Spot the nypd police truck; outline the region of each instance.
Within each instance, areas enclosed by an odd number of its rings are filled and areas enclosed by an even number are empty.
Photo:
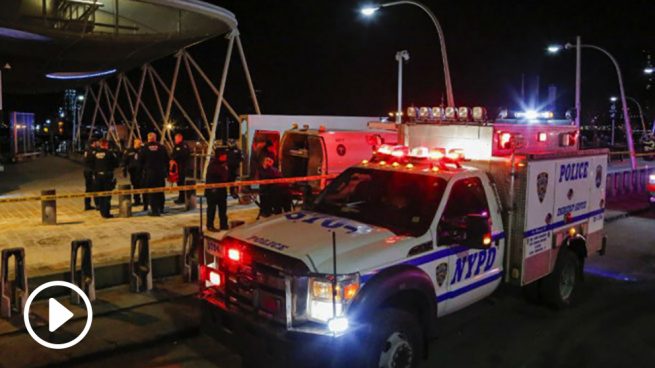
[[[483,108],[422,108],[407,112],[412,121],[399,125],[398,145],[382,145],[372,158],[345,170],[323,190],[311,206],[230,230],[220,238],[208,234],[204,239],[204,260],[201,269],[201,300],[205,330],[228,341],[248,341],[244,358],[292,355],[290,346],[300,351],[298,359],[310,358],[304,365],[316,365],[330,348],[336,351],[328,356],[340,361],[335,366],[416,367],[426,352],[427,342],[436,335],[439,317],[455,312],[492,294],[502,282],[522,287],[531,298],[561,309],[574,301],[586,257],[605,252],[604,218],[607,150],[578,150],[576,126],[550,119],[552,115],[517,115],[518,119],[487,122]],[[258,346],[264,353],[253,353]]]

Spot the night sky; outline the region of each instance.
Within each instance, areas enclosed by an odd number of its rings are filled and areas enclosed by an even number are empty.
[[[436,32],[427,15],[418,8],[406,5],[382,9],[371,18],[360,16],[359,9],[367,2],[299,0],[274,1],[235,0],[231,1],[209,1],[233,11],[239,20],[239,28],[263,112],[280,114],[381,115],[395,109],[397,64],[394,58],[396,51],[407,49],[412,59],[405,66],[404,105],[438,105],[444,95],[443,73]],[[655,14],[655,3],[650,1],[602,2],[590,1],[424,1],[437,15],[443,27],[447,44],[456,105],[485,105],[493,111],[499,106],[517,106],[523,74],[528,89],[539,75],[542,101],[546,98],[546,87],[554,83],[558,88],[558,108],[562,111],[573,105],[575,54],[574,50],[564,51],[557,56],[546,55],[545,47],[552,42],[575,42],[575,35],[581,35],[583,42],[604,47],[616,56],[623,70],[627,93],[650,105],[654,96],[646,91],[647,80],[642,71],[655,40],[652,19]],[[618,94],[616,75],[608,58],[596,51],[583,49],[583,121],[608,109],[608,96]],[[225,39],[219,38],[193,48],[190,53],[218,80],[226,44]],[[252,112],[238,60],[232,64],[227,97],[240,113]],[[17,106],[36,105],[42,110],[58,103],[58,95],[38,98],[9,96],[6,102]],[[172,69],[172,60],[164,60],[155,65],[165,71]],[[184,82],[180,87],[181,95],[191,103],[193,98],[190,92],[184,92]]]

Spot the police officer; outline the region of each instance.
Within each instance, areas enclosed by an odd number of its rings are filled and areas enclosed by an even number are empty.
[[[178,176],[177,185],[181,186],[185,185],[186,173],[188,168],[188,164],[190,156],[190,150],[188,146],[184,141],[183,135],[179,133],[175,135],[175,145],[172,152],[172,161],[176,163],[178,172]],[[177,204],[181,204],[185,202],[184,191],[180,191],[178,198],[175,202]]]
[[[263,217],[267,217],[273,214],[279,214],[283,212],[290,211],[291,207],[291,197],[289,191],[288,185],[284,184],[267,184],[260,186],[260,215]],[[281,178],[282,176],[278,169],[274,165],[274,155],[272,152],[268,152],[264,158],[260,167],[257,177],[261,180],[274,179]]]
[[[220,230],[228,230],[227,205],[227,188],[206,189],[207,207],[207,231],[218,231],[214,226],[215,213],[218,208]],[[207,171],[206,180],[207,185],[208,184],[229,182],[228,155],[224,147],[216,149],[214,157],[210,161]]]
[[[233,182],[237,179],[239,171],[240,166],[244,158],[242,152],[238,147],[234,139],[229,139],[228,142],[227,156],[228,174],[228,181]],[[238,187],[230,187],[230,193],[233,198],[238,199],[237,191]]]
[[[142,147],[138,155],[139,164],[143,171],[143,182],[142,184],[144,188],[157,188],[165,186],[165,179],[167,175],[168,169],[169,158],[167,153],[165,147],[158,143],[156,133],[152,132],[147,135],[148,142]],[[150,206],[150,216],[160,216],[164,209],[165,196],[163,192],[157,193],[150,193],[144,196],[144,206]]]
[[[115,153],[109,149],[109,142],[104,139],[99,142],[99,147],[95,152],[93,162],[95,182],[95,190],[100,191],[110,191],[114,189],[115,185],[114,171],[118,165],[118,159]],[[110,214],[110,210],[111,196],[98,197],[98,202],[100,209],[101,216],[104,218],[110,218],[115,217]]]
[[[84,168],[85,190],[86,193],[93,192],[94,188],[93,162],[95,154],[96,146],[96,140],[89,140],[84,152]],[[95,209],[91,204],[91,198],[87,196],[84,200],[84,210],[86,211]],[[94,198],[94,203],[95,201],[97,206],[97,199]]]
[[[123,156],[123,177],[127,177],[129,172],[130,181],[133,189],[140,189],[142,186],[142,170],[139,164],[138,155],[142,145],[141,139],[134,139],[133,143],[133,147],[127,149]],[[134,194],[134,205],[142,205],[141,196],[138,194]]]

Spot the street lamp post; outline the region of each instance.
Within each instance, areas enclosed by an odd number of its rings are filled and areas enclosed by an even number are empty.
[[[385,7],[389,7],[399,5],[413,5],[418,7],[428,14],[434,25],[437,31],[440,43],[440,47],[444,72],[444,76],[446,87],[447,105],[454,107],[455,105],[449,67],[446,48],[445,40],[442,28],[435,15],[428,7],[421,3],[416,1],[395,1],[372,6],[366,7],[361,10],[361,13],[366,16],[371,16],[378,10]]]
[[[403,112],[402,103],[402,92],[403,70],[403,63],[409,61],[409,54],[407,50],[403,50],[396,53],[395,58],[398,62],[398,81],[397,102],[396,119],[396,123],[400,124],[402,121],[402,110]]]
[[[580,44],[580,38],[578,37],[575,45],[568,43],[565,45],[565,49],[569,49],[576,48],[577,55],[576,62],[576,105],[579,105],[580,82],[579,73],[581,61],[581,57],[579,55],[581,48],[587,48],[596,50],[606,55],[613,62],[617,74],[620,92],[620,97],[623,105],[622,109],[626,128],[626,132],[628,147],[630,154],[631,166],[633,170],[637,168],[637,164],[632,133],[632,129],[628,112],[622,76],[619,65],[615,58],[607,51],[597,46],[588,44]],[[576,106],[577,113],[576,116],[579,120],[580,112],[579,107]]]
[[[646,128],[644,116],[642,108],[639,102],[634,98],[630,96],[626,96],[627,99],[631,101],[637,106],[639,113],[642,127],[642,131],[645,133],[646,132]]]

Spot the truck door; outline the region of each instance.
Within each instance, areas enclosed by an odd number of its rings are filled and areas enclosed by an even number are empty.
[[[494,199],[493,193],[488,193],[481,179],[477,177],[470,177],[455,181],[452,186],[445,207],[437,225],[437,243],[439,247],[447,247],[449,256],[444,261],[447,265],[445,281],[448,291],[437,296],[439,307],[443,314],[458,310],[487,296],[492,293],[500,282],[502,266],[502,246],[498,241],[501,223],[497,215],[498,209],[494,201],[491,207],[487,198]],[[461,245],[461,241],[466,233],[466,217],[471,214],[489,217],[495,220],[492,224],[492,231],[496,228],[495,239],[487,249],[474,249]]]

